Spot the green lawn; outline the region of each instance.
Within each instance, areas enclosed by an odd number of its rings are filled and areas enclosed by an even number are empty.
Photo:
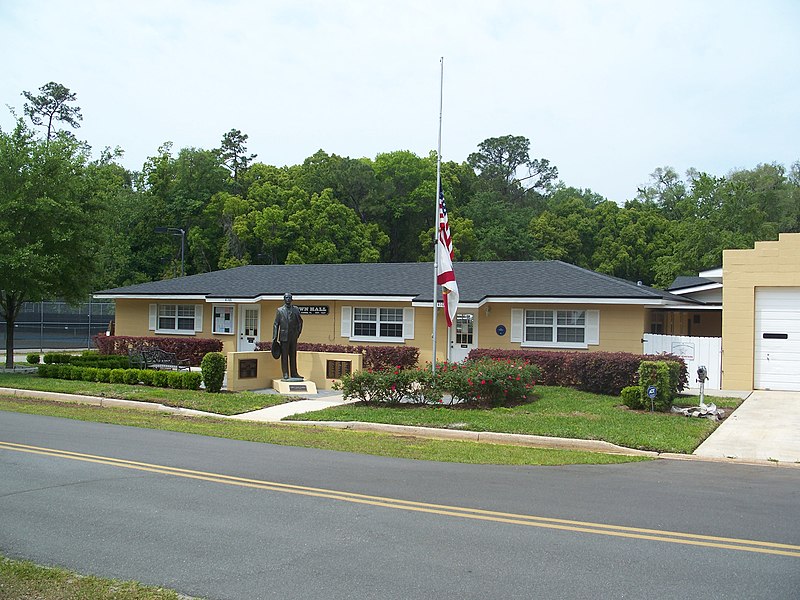
[[[158,403],[170,406],[198,410],[225,415],[239,414],[287,402],[288,398],[275,394],[258,394],[250,392],[229,392],[213,393],[197,390],[176,390],[143,386],[76,381],[45,378],[40,378],[35,374],[6,373],[0,373],[0,387],[67,393]]]
[[[0,598],[7,600],[176,600],[187,597],[178,595],[175,591],[141,585],[137,582],[112,580],[91,576],[82,576],[63,569],[38,566],[31,562],[14,560],[0,556]]]
[[[628,410],[621,403],[618,397],[598,395],[567,388],[539,386],[535,401],[509,408],[477,409],[414,406],[382,407],[359,405],[347,405],[294,416],[290,420],[355,421],[456,429],[526,434],[605,441],[632,448],[665,452],[691,453],[718,425],[707,419],[691,418],[665,413],[653,413]],[[716,399],[707,398],[721,406],[738,406],[740,400],[734,398]],[[696,404],[697,398],[688,398],[681,403]]]
[[[579,451],[555,450],[462,441],[433,440],[369,432],[359,432],[320,427],[259,423],[217,418],[184,416],[148,411],[93,406],[5,397],[0,394],[0,410],[154,429],[173,431],[232,439],[289,446],[295,446],[410,459],[477,464],[529,465],[608,464],[650,460],[646,457],[613,455]]]

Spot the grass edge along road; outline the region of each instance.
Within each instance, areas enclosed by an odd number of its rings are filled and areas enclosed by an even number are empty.
[[[260,394],[246,391],[233,393],[228,392],[210,393],[204,390],[186,390],[170,389],[139,385],[115,384],[45,378],[40,378],[37,374],[0,372],[0,387],[72,394],[103,397],[163,404],[167,406],[184,408],[225,415],[240,414],[284,403],[290,399],[276,394]]]
[[[41,566],[29,561],[11,559],[0,554],[0,598],[7,600],[27,600],[34,598],[41,600],[91,599],[96,600],[190,600],[187,596],[181,595],[174,591],[156,587],[146,586],[133,581],[122,581],[90,576],[79,575],[63,568]]]
[[[689,418],[678,414],[629,410],[623,406],[620,398],[562,387],[536,386],[534,401],[513,406],[487,409],[409,405],[380,406],[355,404],[334,407],[287,417],[284,421],[352,421],[485,432],[523,434],[589,440],[601,440],[624,447],[651,451],[689,454],[717,428],[718,422],[703,418]],[[726,409],[728,414],[742,402],[736,398],[706,398],[706,402],[713,402]],[[695,406],[700,399],[693,396],[677,397],[676,405]]]
[[[357,453],[387,457],[471,464],[550,466],[577,464],[612,464],[650,460],[646,457],[615,455],[569,450],[556,450],[464,441],[436,440],[369,432],[359,432],[302,425],[272,424],[214,418],[182,416],[156,412],[4,397],[0,396],[0,410],[111,424],[196,434],[244,441]]]
[[[625,447],[649,451],[690,454],[718,426],[717,422],[667,413],[653,413],[629,410],[622,406],[620,398],[559,387],[537,386],[534,401],[514,406],[485,409],[415,405],[381,406],[348,405],[290,417],[284,420],[354,421],[484,432],[508,433],[603,441]],[[0,374],[0,387],[100,396],[150,402],[226,415],[239,414],[288,401],[285,397],[247,392],[212,394],[200,391],[173,390],[138,386],[41,379],[35,375]],[[706,401],[713,402],[730,414],[742,401],[737,398],[710,398]],[[696,405],[699,399],[694,396],[678,397],[675,403],[686,406]]]

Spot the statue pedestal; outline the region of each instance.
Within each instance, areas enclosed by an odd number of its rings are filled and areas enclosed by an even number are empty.
[[[312,381],[307,380],[291,381],[280,379],[272,379],[272,386],[280,395],[302,395],[317,394],[317,389],[316,384]]]

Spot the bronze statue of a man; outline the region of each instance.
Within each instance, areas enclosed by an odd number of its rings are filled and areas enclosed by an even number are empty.
[[[279,341],[281,349],[280,355],[283,379],[303,379],[297,372],[297,341],[302,331],[303,321],[299,309],[292,305],[292,295],[287,292],[284,296],[284,305],[277,309],[273,329],[273,346]]]

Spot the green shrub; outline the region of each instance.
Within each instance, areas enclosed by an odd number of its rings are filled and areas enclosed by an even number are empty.
[[[113,369],[111,370],[109,379],[110,383],[124,383],[125,369]]]
[[[38,365],[37,373],[39,377],[46,378],[51,378],[53,370],[52,365],[43,364]]]
[[[45,363],[50,364],[68,364],[72,355],[65,353],[45,353],[43,358]]]
[[[168,373],[165,371],[152,371],[152,385],[156,387],[160,387],[164,388],[168,387]]]
[[[100,355],[96,353],[92,354],[85,353],[80,356],[73,356],[69,357],[69,364],[77,366],[104,368],[129,368],[130,366],[128,357],[115,355]]]
[[[82,367],[80,372],[82,380],[90,382],[96,381],[98,369],[94,367]]]
[[[29,353],[31,354],[27,354],[26,359],[27,363],[32,364],[39,364],[41,358],[39,353]]]
[[[201,362],[201,367],[202,379],[205,383],[206,391],[214,393],[219,392],[223,384],[226,368],[226,358],[222,353],[216,352],[210,352],[205,355]]]
[[[642,388],[639,386],[629,386],[622,389],[620,394],[622,402],[629,408],[636,410],[644,408],[644,403],[642,399]]]
[[[177,371],[170,371],[166,372],[167,376],[167,387],[174,389],[182,389],[183,383],[182,373]]]
[[[149,386],[153,386],[154,376],[155,371],[148,369],[143,369],[139,371],[139,377],[142,384]]]
[[[395,404],[403,402],[430,403],[441,402],[445,394],[451,394],[454,403],[496,406],[508,403],[527,400],[539,374],[539,368],[522,361],[482,359],[475,361],[466,361],[462,364],[452,363],[438,363],[434,376],[430,368],[413,370],[397,367],[393,370],[363,371],[344,376],[334,387],[342,390],[345,398],[365,402]]]
[[[138,385],[140,381],[140,369],[124,369],[123,372],[123,383],[131,385]]]
[[[96,381],[102,383],[110,383],[110,377],[111,369],[107,368],[98,368],[97,371]]]
[[[410,399],[416,395],[412,390],[412,385],[421,378],[418,370],[398,369],[392,370],[381,370],[377,371],[365,370],[343,376],[341,380],[334,387],[342,390],[345,398],[371,403],[398,404],[405,398]]]
[[[672,405],[675,382],[670,374],[673,372],[666,361],[642,361],[639,370],[639,382],[642,393],[642,400],[646,408],[652,406],[654,410],[661,411],[668,411]],[[651,400],[651,404],[647,403],[650,399],[647,395],[646,391],[651,384],[657,388],[656,397]]]
[[[199,390],[202,380],[202,374],[198,372],[182,372],[181,374],[183,381],[183,389],[192,390]]]

